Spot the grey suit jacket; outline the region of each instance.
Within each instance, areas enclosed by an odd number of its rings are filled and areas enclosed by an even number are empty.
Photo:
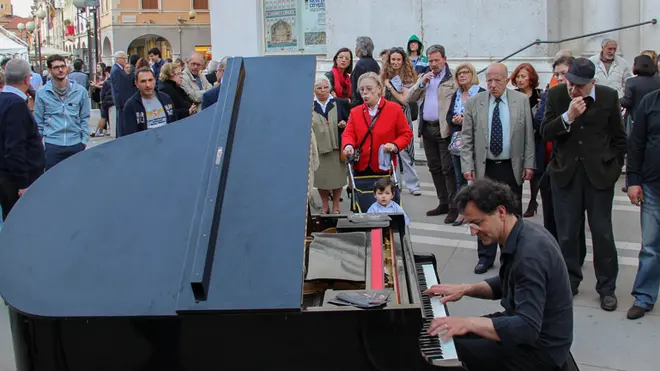
[[[489,91],[484,91],[468,99],[465,109],[462,128],[461,164],[463,173],[470,171],[475,171],[475,179],[481,179],[485,177],[486,163],[489,148],[488,125],[489,102],[490,96]],[[519,185],[523,184],[523,169],[535,169],[535,147],[532,116],[528,97],[524,94],[507,88],[506,94],[509,107],[511,129],[510,134],[510,149],[511,159],[514,175]]]

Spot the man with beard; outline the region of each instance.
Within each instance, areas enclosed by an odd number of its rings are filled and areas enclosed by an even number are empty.
[[[59,55],[52,55],[47,60],[47,67],[52,79],[36,93],[34,115],[44,142],[46,161],[46,171],[62,161],[84,150],[90,135],[88,123],[90,115],[90,105],[87,90],[81,85],[69,80],[67,76],[67,66],[64,58]]]
[[[590,59],[596,67],[595,79],[597,84],[607,86],[616,90],[619,97],[623,97],[623,93],[625,88],[625,81],[633,75],[627,62],[622,58],[616,55],[617,47],[617,42],[610,39],[604,39],[601,45],[602,49],[600,53],[591,57]]]
[[[495,249],[500,245],[502,266],[498,275],[481,282],[469,284],[439,284],[431,287],[424,293],[431,296],[441,295],[440,303],[455,302],[466,296],[489,300],[500,300],[504,311],[480,317],[447,316],[433,319],[429,328],[430,335],[453,339],[459,358],[468,370],[551,371],[560,370],[570,359],[569,353],[573,338],[573,308],[568,275],[558,244],[546,229],[534,222],[523,220],[517,215],[519,207],[517,197],[506,184],[486,178],[476,180],[461,190],[456,197],[456,202],[470,228],[472,235],[476,235],[488,248]]]

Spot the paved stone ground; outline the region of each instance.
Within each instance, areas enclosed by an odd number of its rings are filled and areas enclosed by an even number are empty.
[[[615,199],[613,216],[614,232],[619,254],[620,269],[618,284],[619,309],[614,312],[605,312],[599,308],[598,296],[594,289],[595,281],[591,253],[587,258],[584,269],[585,279],[574,302],[575,338],[572,351],[582,371],[608,370],[649,371],[658,369],[655,353],[660,335],[660,312],[654,310],[640,320],[630,321],[625,318],[625,312],[632,303],[630,292],[635,275],[640,240],[639,210],[629,203],[623,193],[618,192]],[[447,283],[459,283],[480,281],[486,277],[497,274],[497,266],[481,277],[473,273],[473,268],[476,263],[476,241],[465,227],[454,227],[443,224],[444,217],[425,217],[426,210],[435,206],[437,201],[430,176],[425,166],[416,166],[422,181],[423,195],[418,197],[404,194],[403,206],[412,220],[410,227],[412,241],[416,251],[433,253],[436,257],[441,281]],[[7,313],[0,313],[0,371],[15,371],[13,349]],[[474,299],[465,299],[457,303],[449,303],[450,315],[461,316],[478,315],[500,310],[499,303]],[[110,141],[111,137],[90,140],[90,147]],[[90,126],[96,126],[98,114],[93,112]],[[525,186],[525,206],[529,198],[529,187]],[[541,223],[543,218],[538,214],[531,220]],[[6,306],[0,306],[0,312],[6,312]],[[348,206],[344,203],[343,210],[348,210]],[[621,180],[617,190],[623,185]]]

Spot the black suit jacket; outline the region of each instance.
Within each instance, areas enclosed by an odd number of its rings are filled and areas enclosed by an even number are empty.
[[[595,90],[595,101],[590,104],[585,112],[570,125],[567,130],[561,116],[567,111],[572,100],[568,93],[566,85],[558,85],[547,92],[545,112],[541,128],[544,141],[554,141],[556,150],[554,157],[548,168],[553,181],[561,188],[568,186],[574,175],[579,162],[581,162],[592,185],[597,189],[606,189],[614,186],[620,175],[626,149],[626,135],[620,110],[619,100],[617,91],[606,86],[596,85]]]
[[[207,108],[216,103],[219,97],[220,90],[222,85],[218,85],[208,91],[203,93],[202,98],[202,110],[206,109]]]

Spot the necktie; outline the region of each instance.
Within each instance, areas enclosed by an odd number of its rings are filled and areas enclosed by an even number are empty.
[[[503,134],[502,123],[500,117],[499,104],[502,100],[500,98],[496,98],[495,102],[496,104],[493,113],[491,127],[490,149],[492,154],[495,156],[501,155],[503,148]]]

